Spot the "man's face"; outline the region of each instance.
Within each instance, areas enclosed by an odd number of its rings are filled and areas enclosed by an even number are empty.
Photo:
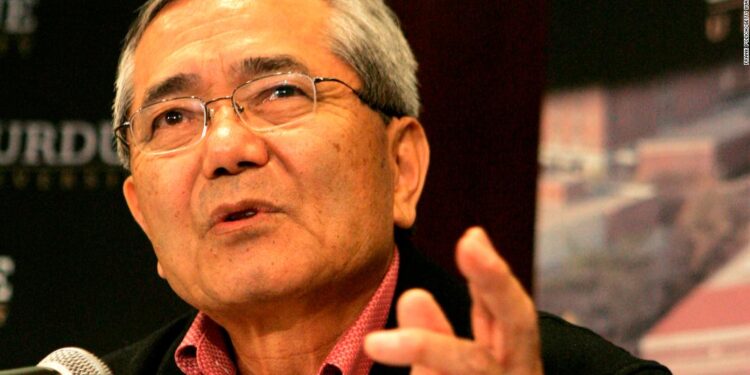
[[[399,168],[398,143],[404,134],[383,123],[378,114],[360,102],[345,86],[335,83],[319,83],[317,115],[298,124],[268,132],[255,132],[243,125],[226,100],[209,105],[215,110],[205,138],[197,146],[168,155],[150,156],[131,149],[131,174],[123,189],[132,212],[152,242],[158,259],[160,273],[183,299],[206,312],[245,307],[253,303],[298,298],[328,291],[333,295],[367,285],[383,275],[393,249],[393,225],[409,226],[414,219],[398,203]],[[278,71],[306,69],[311,76],[337,77],[358,89],[363,86],[355,72],[330,52],[327,41],[328,6],[320,0],[180,0],[165,7],[147,29],[137,49],[135,59],[133,111],[143,105],[146,94],[167,86],[168,97],[195,95],[205,100],[230,94],[236,86],[263,73],[243,68],[250,59],[294,60],[302,66],[278,67]],[[190,77],[186,84],[163,85],[176,77]]]

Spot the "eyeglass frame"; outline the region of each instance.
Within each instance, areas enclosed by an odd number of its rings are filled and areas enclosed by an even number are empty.
[[[366,98],[361,92],[339,78],[318,76],[312,77],[306,73],[291,71],[287,72],[278,72],[260,76],[244,82],[234,88],[231,95],[218,97],[207,100],[205,100],[197,96],[187,96],[166,98],[143,105],[118,126],[113,131],[115,138],[120,141],[123,146],[129,150],[131,146],[126,135],[121,134],[128,128],[133,132],[132,123],[133,118],[140,112],[146,108],[157,104],[180,99],[197,99],[201,104],[204,115],[204,122],[200,138],[193,144],[168,150],[149,153],[152,155],[163,155],[182,150],[198,144],[205,138],[211,117],[212,111],[208,107],[208,105],[221,100],[230,100],[236,115],[239,115],[244,109],[236,103],[234,98],[235,94],[240,88],[262,79],[277,76],[294,74],[306,77],[311,80],[315,93],[315,101],[317,104],[317,84],[323,82],[334,82],[342,84],[346,87],[364,104],[380,114],[386,125],[391,118],[404,116],[404,115],[390,107],[384,107],[377,104]],[[288,123],[279,125],[280,127]]]

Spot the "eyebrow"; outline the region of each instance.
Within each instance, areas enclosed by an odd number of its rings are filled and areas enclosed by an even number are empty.
[[[200,79],[197,74],[178,74],[168,78],[160,82],[148,89],[143,102],[146,105],[176,94],[182,92],[189,90],[196,87]]]
[[[252,57],[242,60],[234,67],[233,72],[244,79],[251,79],[254,77],[267,74],[283,72],[290,72],[290,71],[307,74],[309,70],[304,64],[294,57],[287,55],[279,55],[275,56],[270,56]]]
[[[272,73],[293,71],[307,74],[309,70],[304,64],[294,57],[287,55],[277,55],[279,56],[262,57],[253,57],[247,58],[234,65],[232,69],[233,74],[243,80],[248,80],[258,76]],[[158,101],[195,88],[199,85],[200,79],[199,75],[193,74],[180,73],[170,77],[156,84],[147,90],[143,103],[147,105]]]

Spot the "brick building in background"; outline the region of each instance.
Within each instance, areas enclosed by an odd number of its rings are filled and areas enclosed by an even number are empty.
[[[720,108],[714,111],[714,114],[686,126],[665,130],[655,137],[638,142],[637,153],[639,162],[636,172],[636,180],[658,184],[670,180],[699,186],[712,185],[718,181],[738,175],[747,170],[750,165],[750,127],[749,117],[750,99],[734,103],[733,108]]]
[[[552,170],[579,171],[588,176],[606,176],[615,166],[632,166],[635,162],[635,149],[639,140],[657,135],[664,128],[686,124],[728,98],[738,94],[750,86],[750,71],[734,64],[729,65],[699,72],[677,73],[647,82],[613,87],[592,86],[570,90],[548,93],[543,103],[541,118],[540,161],[545,168]]]
[[[536,237],[537,264],[539,273],[554,272],[565,263],[565,259],[572,256],[584,256],[608,251],[617,245],[626,236],[643,238],[643,244],[651,250],[656,250],[663,246],[662,232],[658,230],[660,205],[653,191],[646,186],[632,185],[618,187],[617,190],[602,192],[595,196],[589,196],[584,199],[579,186],[571,189],[577,192],[559,193],[566,190],[562,187],[554,192],[558,197],[570,199],[572,195],[579,195],[579,200],[562,205],[562,200],[555,205],[547,205],[539,209]],[[552,197],[552,189],[542,187],[549,190],[542,193]],[[553,184],[548,180],[542,185],[549,186]]]

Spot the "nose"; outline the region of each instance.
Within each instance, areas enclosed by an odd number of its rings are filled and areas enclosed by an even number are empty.
[[[207,103],[213,106],[207,110],[209,124],[204,141],[204,153],[202,171],[205,177],[210,178],[239,174],[248,169],[257,168],[266,164],[269,159],[269,151],[265,140],[256,133],[244,125],[235,111],[227,97]],[[218,103],[227,103],[222,106]]]

